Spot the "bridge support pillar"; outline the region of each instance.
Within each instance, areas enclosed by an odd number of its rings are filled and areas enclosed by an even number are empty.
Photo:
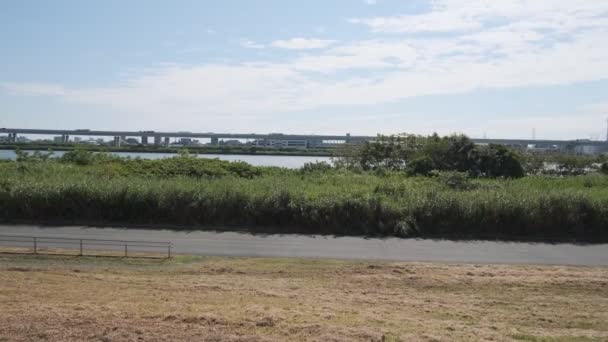
[[[159,136],[154,136],[154,145],[159,146],[161,145],[161,140],[163,139]]]
[[[116,147],[120,147],[121,143],[121,137],[119,136],[114,136],[113,145]]]
[[[69,135],[64,134],[63,136],[62,134],[62,143],[69,143]]]
[[[216,137],[212,137],[211,140],[211,144],[214,145],[219,145],[219,139]]]
[[[17,133],[9,133],[8,138],[9,142],[16,142],[17,140]]]
[[[164,137],[164,145],[165,147],[169,147],[170,145],[170,138],[168,137]]]
[[[147,145],[148,143],[148,136],[141,136],[141,144],[143,145]]]
[[[307,140],[307,147],[310,148],[315,148],[322,147],[323,143],[323,140],[313,139],[311,140]]]

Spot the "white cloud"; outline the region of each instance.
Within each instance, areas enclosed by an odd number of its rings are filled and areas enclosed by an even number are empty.
[[[322,54],[306,55],[296,58],[292,63],[296,69],[304,71],[311,71],[329,73],[351,69],[384,69],[402,66],[411,65],[418,54],[414,46],[408,42],[398,41],[389,41],[367,40],[341,45],[324,51]]]
[[[368,5],[376,5],[378,2],[378,0],[364,0],[364,4],[365,3]]]
[[[240,41],[240,45],[245,48],[256,49],[261,49],[265,48],[265,45],[257,43],[253,41],[247,39],[243,39]]]
[[[601,0],[582,0],[578,1],[564,0],[520,0],[514,1],[454,0],[436,0],[431,2],[431,11],[421,14],[366,18],[353,18],[348,20],[352,23],[366,25],[375,32],[396,33],[445,32],[470,31],[493,25],[497,22],[512,22],[523,24],[529,28],[544,29],[567,30],[584,25],[591,26],[598,25],[605,26],[608,19],[599,15],[608,11],[608,2]]]
[[[0,88],[3,88],[8,94],[13,95],[38,96],[36,95],[49,96],[66,96],[69,92],[61,85],[55,84],[41,83],[37,83],[33,82],[29,83],[12,83],[7,82],[3,83],[0,83]]]
[[[555,44],[552,48],[526,51],[501,59],[485,59],[474,50],[471,55],[441,56],[445,49],[458,43],[438,41],[415,41],[407,44],[373,41],[340,46],[323,55],[299,57],[284,63],[207,64],[191,66],[170,65],[126,79],[116,86],[71,89],[55,84],[5,84],[11,93],[53,95],[69,102],[103,104],[123,109],[151,112],[198,111],[228,114],[238,112],[242,114],[278,112],[317,108],[333,105],[358,105],[383,103],[416,96],[466,92],[480,88],[499,88],[525,86],[540,86],[608,79],[608,46],[601,44],[607,32],[598,32]],[[353,68],[384,68],[384,73],[370,76],[351,76],[344,78],[319,78],[308,71],[333,71],[344,67]],[[400,58],[390,61],[382,60],[383,56]]]
[[[313,49],[321,49],[327,47],[337,42],[334,40],[330,40],[310,38],[294,38],[287,40],[280,40],[274,41],[270,44],[274,47],[286,49],[298,50]]]
[[[380,17],[360,19],[362,18],[354,18],[347,20],[351,23],[356,24],[363,24],[369,27],[375,32],[403,33],[422,32],[436,32],[462,30],[466,30],[480,28],[481,24],[471,18],[465,17],[455,16],[450,13],[442,12],[436,12],[425,15],[415,16]]]
[[[107,106],[127,112],[162,114],[171,113],[192,119],[201,116],[209,120],[235,116],[243,117],[344,105],[375,105],[417,96],[461,93],[482,88],[503,88],[558,85],[608,79],[608,23],[605,15],[608,11],[608,2],[595,0],[567,1],[509,1],[437,0],[428,14],[352,20],[369,26],[372,31],[408,33],[393,35],[380,35],[375,38],[348,42],[307,38],[299,38],[272,42],[272,46],[288,49],[316,49],[312,51],[299,51],[284,61],[265,60],[232,64],[168,65],[127,75],[117,84],[91,88],[73,88],[58,84],[34,83],[11,83],[2,85],[10,94],[53,96],[65,102]],[[494,134],[491,127],[508,127],[513,130],[551,124],[548,114],[537,121],[517,119],[498,122],[489,127],[479,127],[478,132],[487,131],[489,136]],[[597,117],[606,114],[594,112],[578,123],[564,117],[554,122],[556,132],[565,133],[566,126],[576,127],[577,132],[583,132],[583,126],[595,129]],[[243,39],[240,44],[249,48],[264,48],[262,44]],[[421,32],[454,31],[450,34],[428,35],[414,34]]]

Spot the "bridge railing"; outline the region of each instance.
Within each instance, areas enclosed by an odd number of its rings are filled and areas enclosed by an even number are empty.
[[[50,248],[56,248],[70,250],[77,250],[79,256],[94,256],[100,254],[93,254],[94,251],[118,252],[125,257],[135,257],[150,256],[150,253],[166,255],[167,258],[171,258],[172,248],[172,242],[146,241],[114,240],[102,239],[80,238],[70,238],[35,236],[0,235],[0,247],[17,247],[29,249],[34,254],[52,254],[48,252]]]

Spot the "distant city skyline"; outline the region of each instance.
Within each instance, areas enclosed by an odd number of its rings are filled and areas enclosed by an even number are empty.
[[[0,127],[25,128],[176,131],[258,133],[339,134],[368,135],[400,133],[429,134],[463,133],[475,138],[570,139],[605,140],[608,99],[608,1],[520,0],[506,1],[458,0],[352,0],[289,2],[274,0],[251,2],[228,0],[220,2],[186,0],[169,2],[152,0],[85,2],[62,0],[50,2],[26,0],[1,2],[0,9]]]

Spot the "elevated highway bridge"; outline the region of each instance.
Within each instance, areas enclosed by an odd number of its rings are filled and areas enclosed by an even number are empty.
[[[61,136],[63,142],[68,142],[70,137],[81,136],[114,137],[114,143],[118,146],[125,137],[141,137],[141,143],[145,145],[152,143],[159,145],[168,145],[170,138],[203,138],[210,139],[211,143],[218,143],[220,139],[276,140],[291,141],[303,141],[312,142],[311,146],[320,146],[329,141],[337,142],[358,143],[375,140],[377,136],[339,135],[282,134],[278,133],[261,134],[251,133],[225,133],[203,132],[171,132],[149,131],[114,131],[79,129],[75,130],[49,129],[7,128],[0,128],[0,134],[7,134],[9,142],[15,142],[18,135],[46,135]],[[580,145],[608,151],[608,142],[602,141],[580,140],[539,140],[517,139],[471,139],[477,144],[497,144],[526,147],[530,145],[553,147],[560,149],[575,148]]]

